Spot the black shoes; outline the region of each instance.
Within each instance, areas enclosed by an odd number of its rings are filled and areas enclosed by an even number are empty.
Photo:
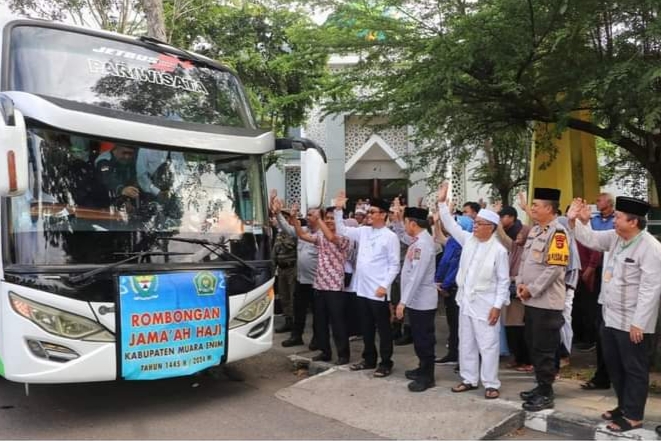
[[[405,377],[410,380],[414,380],[414,381],[418,379],[421,373],[420,372],[420,368],[415,368],[417,369],[407,370],[405,372]]]
[[[285,347],[301,346],[305,344],[300,336],[292,336],[288,339],[283,341],[281,344],[284,348]]]
[[[338,358],[335,364],[339,366],[348,364],[349,362],[349,358],[347,357],[338,357]]]
[[[458,358],[459,357],[448,354],[443,357],[435,360],[435,364],[442,365],[457,365],[458,363]]]
[[[523,401],[527,401],[531,399],[539,393],[539,391],[538,387],[536,387],[532,389],[527,391],[523,391],[520,393],[520,397]]]
[[[554,399],[552,395],[548,396],[537,394],[532,397],[531,399],[523,403],[522,408],[527,411],[536,412],[546,409],[552,409],[554,406]]]
[[[409,383],[408,386],[409,391],[414,392],[420,392],[424,391],[429,388],[435,387],[435,382],[433,379],[419,378]]]
[[[308,346],[308,348],[310,351],[314,351],[319,350],[319,348],[317,344],[313,339]]]
[[[331,355],[327,354],[323,352],[314,356],[313,356],[311,360],[314,361],[319,362],[317,361],[327,362],[331,361]]]

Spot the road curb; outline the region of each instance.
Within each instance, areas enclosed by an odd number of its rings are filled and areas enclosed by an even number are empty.
[[[606,428],[607,422],[600,419],[591,418],[554,409],[545,410],[538,412],[529,412],[521,409],[521,402],[499,399],[500,402],[522,411],[504,419],[489,429],[481,439],[495,439],[520,428],[524,427],[537,431],[572,439],[591,440],[612,440],[616,441],[631,440],[655,440],[659,438],[654,430],[646,429],[638,429],[623,433],[613,433]],[[288,357],[296,367],[307,368],[311,377],[337,367],[333,363],[313,361],[309,358],[294,354]]]

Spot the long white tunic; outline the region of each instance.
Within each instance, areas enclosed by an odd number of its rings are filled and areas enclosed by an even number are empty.
[[[438,207],[443,225],[450,235],[463,247],[458,276],[464,272],[465,280],[461,281],[457,280],[457,284],[461,286],[457,296],[461,313],[480,320],[487,321],[491,308],[501,309],[503,305],[509,303],[509,262],[507,250],[496,238],[495,242],[478,242],[468,250],[466,245],[470,241],[477,241],[472,234],[463,230],[456,222],[450,213],[447,204],[441,203]],[[483,272],[484,258],[488,254],[495,253],[493,270],[487,289],[476,290],[478,276]]]
[[[386,227],[376,228],[369,226],[349,227],[344,224],[341,210],[335,210],[334,214],[337,233],[357,242],[358,250],[356,265],[356,270],[353,276],[352,283],[358,296],[379,301],[386,301],[389,297],[391,285],[399,273],[400,265],[400,243],[397,235]],[[377,297],[376,292],[379,287],[387,288],[388,295],[383,297]]]
[[[576,239],[587,247],[595,250],[608,252],[604,261],[601,296],[605,326],[624,331],[629,333],[631,325],[643,329],[643,333],[654,333],[659,311],[659,303],[661,295],[661,243],[645,230],[636,238],[626,241],[613,230],[603,231],[594,231],[589,224],[585,225],[577,220],[575,228]]]

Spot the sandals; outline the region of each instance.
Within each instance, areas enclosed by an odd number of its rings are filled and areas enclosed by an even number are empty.
[[[613,409],[605,412],[601,414],[601,418],[607,421],[611,421],[622,417],[623,415],[622,411],[618,408]]]
[[[485,391],[485,399],[495,399],[499,398],[499,390],[495,388],[486,388]]]
[[[475,386],[469,383],[465,383],[463,382],[451,388],[451,391],[455,393],[460,393],[470,391],[478,388]]]
[[[359,371],[364,370],[373,369],[377,366],[368,364],[363,360],[363,361],[357,363],[350,366],[350,370],[353,371]]]
[[[644,426],[642,422],[635,426],[634,426],[626,419],[622,416],[613,420],[611,423],[606,426],[609,431],[616,433],[621,433],[641,428]]]
[[[586,390],[603,390],[610,389],[610,386],[606,387],[602,385],[599,385],[595,383],[591,380],[588,381],[580,385],[581,389]]]
[[[391,373],[391,368],[387,366],[379,365],[373,374],[374,377],[381,378],[389,376]]]

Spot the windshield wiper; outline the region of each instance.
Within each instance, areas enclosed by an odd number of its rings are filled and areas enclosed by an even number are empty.
[[[84,284],[89,281],[94,279],[98,275],[109,271],[117,267],[135,260],[138,260],[144,257],[151,256],[162,256],[185,255],[190,255],[194,253],[173,252],[151,251],[145,251],[143,252],[136,253],[127,258],[120,261],[111,263],[106,265],[68,278],[68,282],[75,284]]]
[[[202,246],[217,256],[222,258],[224,256],[229,257],[251,271],[255,274],[258,272],[257,268],[251,265],[243,259],[227,250],[221,242],[217,243],[204,239],[196,239],[182,238],[162,236],[158,238],[165,241],[172,241],[186,243],[197,244]]]

